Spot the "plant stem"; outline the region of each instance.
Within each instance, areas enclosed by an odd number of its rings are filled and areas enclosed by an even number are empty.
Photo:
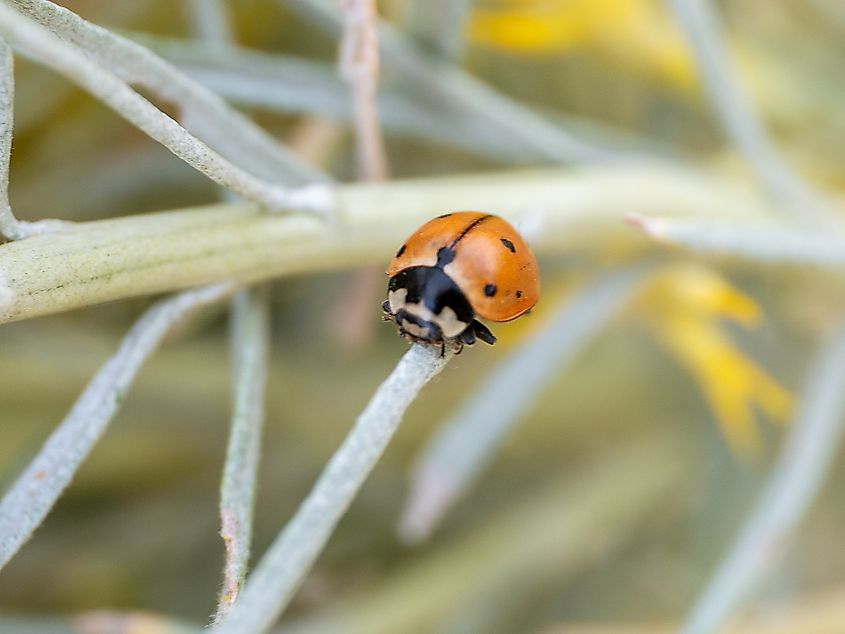
[[[168,149],[178,157],[222,186],[262,205],[272,211],[312,209],[316,213],[325,213],[329,200],[316,185],[309,188],[291,189],[261,179],[231,162],[192,134],[136,91],[108,67],[100,65],[84,52],[56,35],[36,21],[19,13],[7,5],[0,3],[0,34],[15,46],[23,48],[30,56],[76,83]],[[181,114],[184,119],[198,125],[201,111],[189,110]],[[206,125],[202,128],[208,130],[212,126]]]
[[[649,241],[622,221],[628,212],[645,209],[656,217],[739,218],[751,228],[771,222],[771,210],[749,191],[681,170],[642,166],[637,168],[597,168],[569,171],[558,170],[501,172],[485,175],[338,185],[333,190],[338,222],[330,225],[310,215],[273,216],[245,202],[77,224],[72,229],[0,246],[0,324],[123,298],[175,290],[232,278],[248,283],[283,275],[388,261],[398,245],[415,227],[441,212],[458,209],[482,209],[501,215],[516,224],[538,252],[557,253],[588,249],[653,248]]]
[[[237,598],[242,587],[250,557],[253,521],[264,412],[264,401],[270,343],[270,331],[269,288],[240,290],[232,300],[232,340],[234,400],[231,429],[225,463],[220,499],[221,531],[226,551],[223,585],[214,622],[221,622]]]
[[[266,631],[273,625],[296,592],[330,537],[334,529],[379,459],[400,423],[405,412],[425,384],[442,370],[453,355],[448,350],[442,357],[439,347],[413,344],[384,383],[379,387],[342,444],[327,464],[314,487],[290,521],[279,534],[248,579],[239,599],[232,607],[226,620],[212,630],[220,634],[255,634]]]
[[[89,383],[68,414],[46,442],[41,450],[0,501],[0,568],[4,567],[41,523],[104,432],[144,362],[156,349],[171,328],[197,307],[219,300],[232,291],[232,284],[224,283],[183,293],[161,301],[148,310],[125,336],[120,346]]]
[[[729,58],[717,11],[712,0],[669,0],[697,59],[705,89],[727,136],[749,162],[759,181],[776,202],[797,216],[817,221],[826,219],[827,205],[822,196],[800,178],[784,161],[749,101],[743,93]]]
[[[50,219],[33,222],[19,221],[13,214],[9,200],[9,168],[13,135],[14,77],[13,57],[11,49],[0,36],[0,235],[11,240],[15,240],[59,229],[67,225],[63,222]],[[0,306],[3,302],[1,289],[0,290]]]
[[[682,630],[683,634],[707,634],[718,631],[728,618],[742,606],[767,570],[781,558],[789,545],[790,538],[803,518],[834,463],[845,428],[845,324],[834,338],[822,347],[806,381],[799,412],[792,426],[779,460],[757,505],[743,527],[731,549],[718,568],[691,612]]]

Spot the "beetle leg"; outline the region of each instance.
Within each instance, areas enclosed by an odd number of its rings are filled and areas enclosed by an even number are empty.
[[[471,323],[471,327],[472,327],[476,336],[483,341],[491,345],[495,344],[497,339],[489,329],[483,324],[477,320],[473,320]]]

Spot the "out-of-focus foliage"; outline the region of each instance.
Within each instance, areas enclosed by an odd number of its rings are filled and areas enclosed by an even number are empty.
[[[656,336],[687,368],[701,388],[725,434],[727,440],[747,460],[760,451],[760,439],[754,423],[753,407],[757,407],[775,421],[786,422],[792,412],[792,396],[737,347],[717,322],[721,319],[731,320],[747,327],[758,327],[761,318],[759,306],[755,302],[712,271],[699,266],[682,266],[661,273],[653,280],[640,299],[640,309]]]
[[[686,44],[664,9],[664,3],[657,0],[507,0],[495,2],[482,2],[473,12],[468,27],[468,37],[477,44],[525,55],[557,55],[579,53],[606,57],[611,63],[643,74],[657,76],[676,88],[688,90],[694,86],[695,72]]]
[[[430,544],[406,549],[393,536],[410,462],[434,429],[538,323],[563,290],[602,266],[624,266],[640,254],[577,252],[542,259],[545,299],[534,315],[495,329],[505,345],[467,350],[426,390],[285,617],[294,632],[466,632],[565,631],[574,623],[614,624],[675,623],[682,618],[755,498],[786,426],[755,424],[756,413],[778,423],[788,421],[812,350],[840,322],[845,306],[841,274],[786,267],[763,268],[736,261],[671,261],[569,368],[556,374],[472,493],[457,508]],[[228,431],[230,366],[222,312],[211,312],[149,362],[109,432],[32,542],[0,574],[0,612],[31,621],[103,608],[152,611],[200,624],[214,611],[222,564],[216,499]],[[748,171],[717,127],[681,31],[659,0],[483,0],[470,7],[459,64],[497,89],[593,143],[654,154],[735,180],[748,179]],[[260,554],[300,501],[362,407],[406,347],[372,304],[373,340],[365,349],[345,349],[330,328],[350,277],[347,272],[289,277],[273,284],[273,346],[253,551]],[[212,203],[219,198],[214,185],[80,90],[16,54],[16,116],[11,178],[12,205],[19,217],[84,221]],[[835,198],[845,190],[845,99],[840,78],[845,24],[835,1],[720,2],[740,76],[789,163]],[[11,484],[149,299],[137,299],[0,327],[0,484]],[[793,603],[826,605],[828,633],[845,631],[845,617],[824,599],[845,583],[843,466],[838,464],[798,535],[794,554],[767,578],[757,608],[765,616]],[[334,65],[337,42],[288,3],[266,0],[229,2],[238,44]],[[246,113],[343,181],[356,177],[355,151],[347,120],[330,121],[253,105]],[[495,161],[458,144],[387,130],[387,155],[394,178],[505,169],[524,160],[504,152]],[[93,22],[115,29],[181,38],[192,37],[183,4],[162,0],[119,2],[76,0],[62,3]],[[402,33],[409,0],[395,0],[382,7]],[[384,91],[402,90],[386,72]],[[0,616],[0,633],[19,627]]]

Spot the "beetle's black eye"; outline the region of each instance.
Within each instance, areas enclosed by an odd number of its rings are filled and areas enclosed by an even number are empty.
[[[487,297],[492,297],[496,295],[497,289],[496,285],[492,284],[487,284],[484,288],[484,292]]]

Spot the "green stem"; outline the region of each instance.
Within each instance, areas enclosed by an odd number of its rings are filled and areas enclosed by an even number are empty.
[[[482,175],[363,184],[338,185],[333,191],[336,220],[332,223],[307,215],[270,215],[247,203],[231,203],[77,224],[66,230],[0,246],[0,323],[67,311],[102,302],[155,293],[162,293],[232,278],[247,283],[290,274],[388,262],[398,245],[417,225],[437,214],[456,209],[483,209],[511,219],[540,254],[586,249],[614,252],[631,247],[651,247],[649,240],[622,220],[635,210],[647,217],[730,219],[747,223],[750,229],[779,222],[760,199],[746,191],[720,181],[669,168],[641,167],[503,172]]]

